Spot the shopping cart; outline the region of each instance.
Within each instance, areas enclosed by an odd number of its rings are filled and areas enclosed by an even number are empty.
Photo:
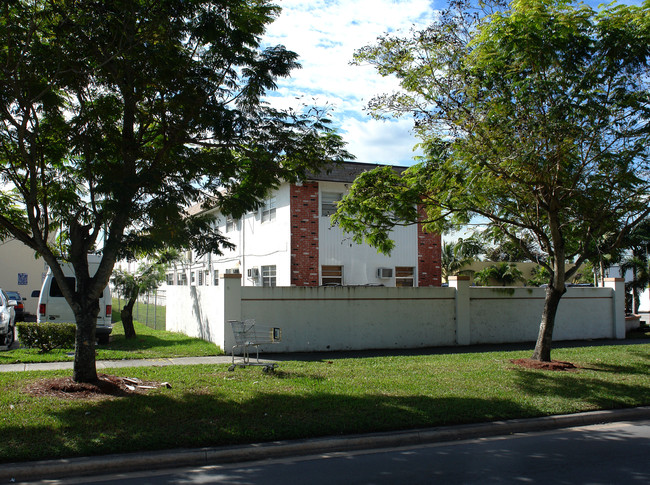
[[[235,343],[232,347],[231,351],[232,357],[232,363],[227,370],[234,371],[237,366],[262,366],[263,372],[273,372],[277,364],[266,362],[260,362],[259,357],[259,345],[278,343],[281,339],[281,329],[277,327],[262,327],[257,325],[255,320],[249,319],[250,320],[238,321],[233,320],[229,321],[233,332]],[[256,356],[254,362],[251,362],[250,351],[251,346],[255,348]],[[235,350],[240,348],[241,352],[237,362],[235,360]]]

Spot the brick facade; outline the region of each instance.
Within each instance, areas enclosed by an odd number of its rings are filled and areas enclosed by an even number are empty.
[[[426,232],[420,223],[418,223],[417,231],[418,259],[418,287],[435,286],[441,286],[441,235]]]
[[[291,286],[319,286],[319,219],[318,182],[311,182],[298,186],[291,184],[290,189],[291,219]]]

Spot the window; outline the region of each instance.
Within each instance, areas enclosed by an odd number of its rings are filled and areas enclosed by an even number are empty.
[[[262,208],[261,217],[261,221],[262,223],[276,220],[276,197],[272,197],[265,200],[264,204]]]
[[[213,273],[213,282],[214,286],[218,286],[219,284],[219,272],[218,270],[214,270]]]
[[[50,287],[50,291],[49,296],[54,297],[63,297],[63,294],[56,279],[52,277],[52,281]],[[76,281],[75,277],[65,277],[67,285],[71,287],[75,291]]]
[[[238,229],[238,220],[233,218],[232,216],[228,216],[226,219],[226,232],[232,232]]]
[[[328,217],[335,213],[337,209],[337,204],[342,198],[343,194],[336,192],[321,192],[321,215],[324,217]]]
[[[179,274],[179,285],[187,286],[188,285],[187,274],[183,272],[184,273]]]
[[[174,274],[172,273],[166,275],[166,279],[167,285],[169,285],[173,286],[174,284]]]
[[[198,275],[198,284],[199,286],[203,286],[203,271],[197,271]]]
[[[194,286],[196,285],[196,275],[195,271],[191,271],[190,273],[191,279],[191,285]]]
[[[327,265],[323,265],[321,269],[321,284],[324,286],[342,286],[343,282],[342,277],[342,266]]]
[[[204,273],[204,283],[206,286],[209,285],[210,277],[210,272],[209,270],[205,270]]]
[[[414,267],[395,267],[396,285],[398,287],[414,287]]]
[[[262,285],[265,287],[276,287],[276,268],[275,264],[270,266],[261,266],[262,278]]]

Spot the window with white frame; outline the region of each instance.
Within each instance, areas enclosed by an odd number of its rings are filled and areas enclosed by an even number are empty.
[[[198,272],[197,270],[198,276],[198,284],[199,286],[203,286],[203,271],[199,270]]]
[[[321,192],[321,217],[328,217],[335,213],[337,209],[337,204],[342,198],[344,194],[337,192]]]
[[[276,287],[276,265],[270,265],[261,267],[262,279],[262,285],[265,287]]]
[[[264,205],[262,206],[261,215],[261,223],[273,221],[276,219],[276,197],[270,197],[264,201]]]
[[[166,281],[167,285],[173,286],[174,284],[174,274],[172,273],[170,273],[166,275]]]
[[[191,279],[191,285],[194,286],[196,285],[196,273],[195,271],[191,271],[190,273]]]
[[[214,270],[213,273],[213,282],[214,286],[218,286],[219,284],[219,272],[218,270]]]
[[[187,286],[188,283],[187,278],[187,274],[183,272],[178,274],[178,285],[185,286]]]
[[[232,217],[233,216],[228,216],[226,219],[226,232],[232,232],[238,229],[238,220]]]
[[[414,267],[395,267],[396,287],[414,287]]]
[[[321,268],[321,285],[326,286],[342,286],[343,282],[342,276],[343,270],[343,266],[337,265],[323,265]]]

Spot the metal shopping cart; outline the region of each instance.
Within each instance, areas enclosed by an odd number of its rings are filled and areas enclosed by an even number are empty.
[[[249,319],[250,320],[238,321],[233,320],[229,321],[233,332],[235,343],[232,347],[231,351],[232,357],[232,363],[227,370],[234,371],[237,366],[262,366],[263,372],[274,372],[277,363],[260,362],[259,357],[259,345],[278,343],[281,339],[281,329],[277,327],[263,327],[256,324],[255,320]],[[250,354],[250,348],[255,347],[256,356],[255,361],[251,363]],[[235,350],[240,348],[241,352],[237,362],[235,360]]]

